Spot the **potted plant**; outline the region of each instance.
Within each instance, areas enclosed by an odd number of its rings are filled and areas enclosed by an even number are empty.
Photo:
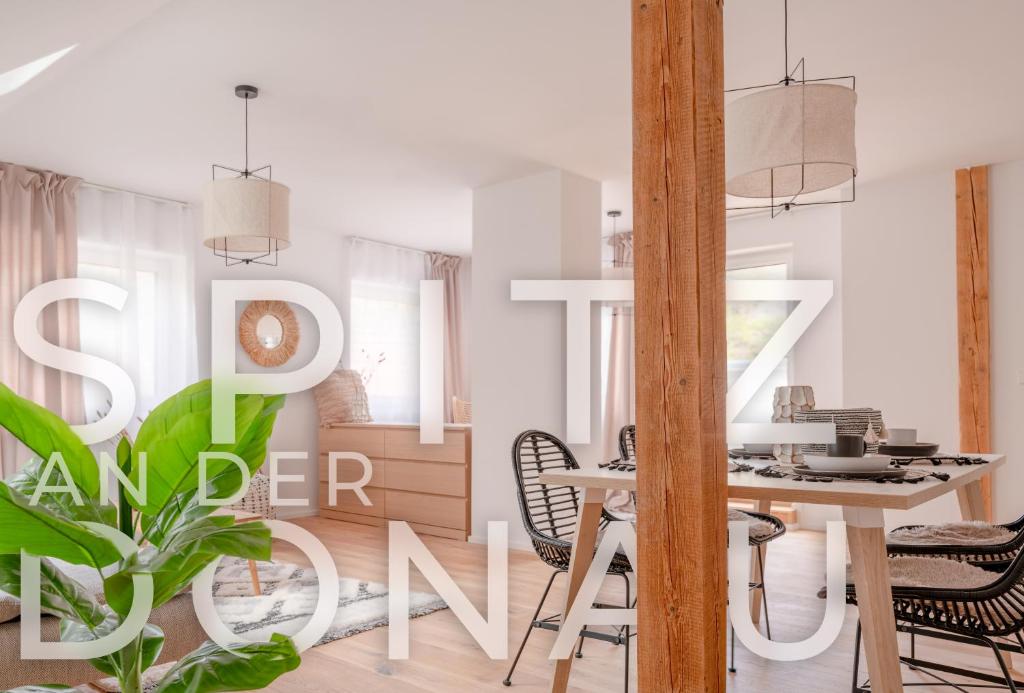
[[[132,603],[133,575],[149,573],[153,582],[153,610],[186,588],[196,575],[223,554],[253,560],[270,560],[271,532],[262,522],[235,524],[232,517],[211,514],[216,508],[198,503],[199,452],[230,452],[243,459],[251,474],[263,464],[267,443],[284,396],[243,395],[236,398],[235,419],[236,443],[227,445],[211,443],[211,383],[205,380],[183,390],[156,407],[143,422],[133,444],[123,435],[116,448],[118,467],[138,486],[141,460],[147,463],[147,489],[142,503],[119,487],[117,506],[100,502],[99,468],[93,453],[60,417],[0,385],[0,423],[38,457],[0,485],[0,588],[20,597],[22,551],[41,557],[41,595],[43,611],[61,618],[61,641],[89,641],[109,633],[122,622]],[[228,651],[209,641],[179,661],[162,678],[155,689],[160,693],[205,693],[259,689],[301,663],[291,639],[275,634],[270,642],[246,644]],[[165,635],[151,623],[129,645],[107,656],[91,660],[93,667],[117,679],[124,693],[141,692],[144,671],[158,659]],[[241,471],[228,460],[210,459],[207,471],[207,498],[226,498],[240,489],[243,482]],[[66,575],[52,559],[104,570],[104,604]],[[123,559],[112,543],[87,527],[86,522],[117,527],[141,547],[136,554]],[[13,689],[18,693],[38,693],[74,690],[66,687],[41,685]],[[33,494],[41,486],[73,486],[77,492],[44,490],[33,504]],[[44,480],[47,462],[58,452],[64,465],[52,465]]]

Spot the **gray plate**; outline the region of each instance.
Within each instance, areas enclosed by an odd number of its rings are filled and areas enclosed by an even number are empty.
[[[804,465],[798,465],[793,467],[794,472],[803,476],[831,477],[831,478],[854,479],[860,478],[869,479],[873,479],[882,477],[887,478],[899,478],[905,476],[909,470],[904,468],[898,469],[889,469],[878,471],[861,471],[839,472],[814,470]]]
[[[879,447],[879,453],[889,455],[895,457],[930,457],[935,455],[939,449],[939,445],[930,443],[918,443],[907,445],[893,445],[881,444]]]

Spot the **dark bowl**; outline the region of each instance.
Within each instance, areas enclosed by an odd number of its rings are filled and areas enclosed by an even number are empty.
[[[879,445],[879,454],[888,455],[895,457],[930,457],[934,455],[939,451],[939,444],[923,443],[919,443],[909,445],[889,445],[883,444]]]

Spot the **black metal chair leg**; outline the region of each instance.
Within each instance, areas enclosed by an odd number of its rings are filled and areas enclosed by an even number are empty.
[[[768,640],[772,640],[767,600],[766,596],[764,567],[762,547],[758,546],[757,552],[760,580],[760,588],[764,614],[766,632]]]
[[[629,693],[630,656],[630,626],[627,626],[625,630],[625,666],[624,689],[625,693]]]
[[[730,626],[731,637],[730,638],[730,663],[728,669],[729,673],[736,673],[735,660],[736,637],[734,627]]]
[[[992,650],[1001,670],[1002,674],[1006,680],[1008,690],[1012,693],[1017,693],[1018,689],[1010,672],[998,646],[994,641],[986,639],[987,643]]]
[[[582,652],[584,640],[585,639],[582,634],[579,638],[578,646],[575,655],[576,658],[582,658]],[[586,630],[588,625],[584,624],[582,630]]]
[[[566,571],[555,570],[552,574],[543,593],[539,603],[528,625],[526,633],[523,639],[506,677],[502,682],[504,686],[511,686],[511,677],[516,667],[529,638],[534,628],[534,624],[538,617],[553,584],[555,577],[559,574]]]
[[[860,652],[861,638],[861,624],[858,619],[855,637],[854,648],[853,677],[851,692],[854,693],[860,693],[860,688],[858,684]]]

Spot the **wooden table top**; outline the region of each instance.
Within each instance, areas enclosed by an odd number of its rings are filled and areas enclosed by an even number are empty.
[[[1005,456],[996,454],[972,455],[988,459],[988,464],[958,466],[952,463],[934,467],[929,463],[912,465],[913,468],[949,474],[951,480],[945,482],[935,479],[927,479],[915,484],[903,484],[844,481],[835,481],[830,483],[799,481],[787,478],[773,478],[756,475],[753,471],[727,473],[729,497],[733,498],[894,509],[909,509],[962,487],[1005,464]],[[579,469],[541,473],[539,480],[544,484],[636,491],[636,473],[607,470]]]

